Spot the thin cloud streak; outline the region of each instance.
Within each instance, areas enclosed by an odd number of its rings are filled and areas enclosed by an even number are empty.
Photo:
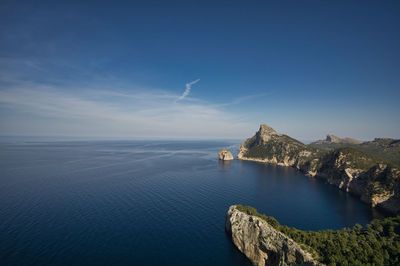
[[[191,90],[191,86],[195,84],[200,81],[200,79],[196,79],[198,80],[195,80],[186,84],[186,88],[184,92],[177,100],[177,101],[182,100],[188,95],[189,95],[189,94]]]

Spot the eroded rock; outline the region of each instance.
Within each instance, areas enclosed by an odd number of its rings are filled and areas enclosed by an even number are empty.
[[[275,229],[264,220],[259,217],[245,213],[239,210],[235,204],[228,209],[225,226],[226,231],[230,234],[232,241],[239,250],[255,265],[263,266],[266,265],[320,265],[312,256],[311,254],[301,248],[300,245],[284,234]]]

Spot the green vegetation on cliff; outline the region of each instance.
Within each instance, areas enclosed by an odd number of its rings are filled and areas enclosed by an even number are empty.
[[[256,209],[248,206],[237,205],[237,210],[259,217],[264,220],[274,228],[280,231],[311,252],[316,259],[327,265],[400,265],[400,216],[374,220],[364,228],[357,223],[353,228],[345,228],[337,230],[305,231],[279,224],[275,218],[258,213]]]
[[[328,157],[333,158],[336,160],[339,159],[338,157],[342,156],[343,163],[341,164],[340,168],[355,168],[365,170],[367,170],[379,163],[384,164],[391,164],[391,163],[370,154],[366,152],[350,147],[344,147],[333,150],[332,152],[328,153]]]
[[[360,144],[344,143],[321,143],[315,142],[307,146],[327,151],[340,148],[348,147],[356,149],[370,154],[374,156],[390,162],[397,165],[400,165],[400,140],[385,138],[376,138],[375,140],[371,141],[364,142]]]
[[[272,157],[281,155],[279,159],[281,159],[285,156],[293,157],[300,152],[309,149],[306,145],[297,140],[285,135],[282,135],[271,138],[267,143],[257,144],[254,139],[250,139],[247,143],[248,145],[248,149],[244,155],[246,157],[250,158],[254,158],[271,159]]]

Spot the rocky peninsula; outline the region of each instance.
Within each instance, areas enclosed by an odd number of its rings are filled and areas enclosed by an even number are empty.
[[[334,185],[343,190],[359,196],[361,200],[369,204],[373,207],[378,207],[392,213],[400,213],[400,170],[397,165],[386,160],[382,157],[378,157],[368,151],[372,150],[377,154],[387,154],[386,150],[380,149],[378,145],[373,145],[374,149],[367,150],[357,147],[366,147],[363,143],[359,144],[352,140],[347,139],[346,142],[351,142],[351,146],[341,146],[337,148],[328,149],[312,145],[306,145],[301,142],[286,135],[278,133],[274,129],[267,125],[263,124],[253,137],[248,139],[242,143],[239,149],[238,159],[262,162],[283,166],[289,166],[294,167],[308,176],[324,179],[329,184]],[[330,137],[327,141],[343,144],[343,141]],[[398,140],[392,140],[390,145],[397,145]]]

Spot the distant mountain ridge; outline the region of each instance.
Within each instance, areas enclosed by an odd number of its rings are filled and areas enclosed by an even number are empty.
[[[323,144],[339,143],[346,144],[360,144],[363,142],[352,138],[342,138],[329,134],[328,134],[325,140],[319,140],[315,142],[314,142],[310,144],[318,144],[316,145]]]
[[[351,140],[344,143],[341,138],[329,138],[331,143],[323,143],[306,145],[286,135],[278,133],[268,125],[263,124],[254,136],[243,142],[239,149],[238,159],[256,161],[297,168],[308,176],[321,178],[343,190],[360,196],[361,200],[370,204],[374,207],[379,207],[393,213],[400,213],[400,169],[393,161],[398,161],[400,157],[395,152],[400,142],[399,140],[383,139],[378,138],[373,141],[356,144]],[[386,160],[385,156],[395,159],[391,161]]]

